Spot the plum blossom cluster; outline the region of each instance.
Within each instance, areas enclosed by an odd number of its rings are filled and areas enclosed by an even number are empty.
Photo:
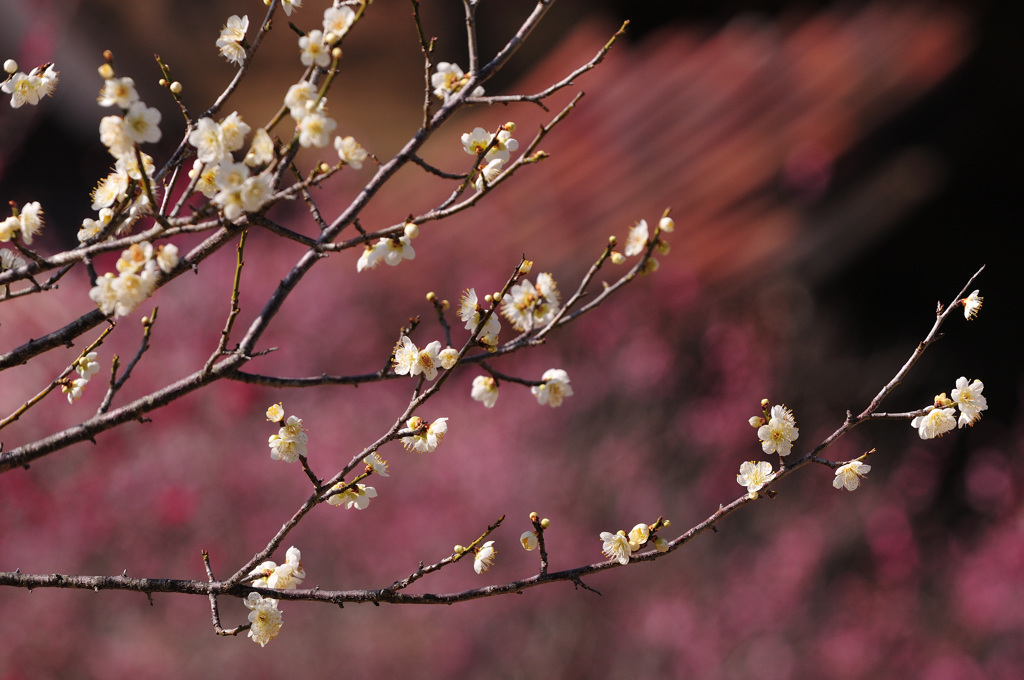
[[[98,356],[96,352],[90,352],[76,359],[74,366],[74,370],[79,374],[78,378],[62,382],[61,387],[62,391],[67,397],[69,403],[73,403],[78,400],[81,396],[85,387],[91,378],[101,369],[97,358]]]
[[[402,438],[402,443],[407,450],[414,450],[420,453],[429,453],[434,451],[442,441],[447,432],[447,417],[439,418],[429,424],[417,415],[407,421],[406,425],[408,429],[413,431],[413,434]]]
[[[438,62],[435,73],[431,75],[431,85],[435,96],[447,102],[451,97],[462,90],[469,81],[470,76],[464,73],[457,63],[443,62]],[[470,96],[475,97],[483,96],[484,90],[482,86],[478,86],[472,91]]]
[[[249,26],[249,20],[247,15],[242,16],[232,15],[228,19],[219,36],[216,44],[222,56],[230,62],[241,66],[244,61],[246,53],[245,36]]]
[[[652,538],[655,548],[660,552],[666,552],[670,547],[668,541],[654,533],[658,528],[670,526],[670,522],[666,520],[660,520],[654,525],[638,524],[627,534],[624,530],[620,530],[616,533],[603,532],[599,535],[602,542],[602,552],[610,562],[618,562],[623,565],[628,564],[632,554],[643,548]]]
[[[50,63],[34,68],[27,74],[20,71],[17,62],[12,59],[7,59],[4,64],[4,69],[7,74],[6,78],[0,86],[0,90],[11,95],[10,106],[14,108],[19,108],[25,104],[37,105],[41,98],[52,95],[58,82],[59,72],[55,70],[54,64]]]
[[[501,312],[510,322],[516,330],[525,331],[543,327],[554,319],[560,307],[560,293],[551,273],[542,273],[537,276],[536,285],[525,279],[513,286],[502,302]]]
[[[115,166],[105,178],[101,179],[91,194],[93,210],[98,211],[98,219],[84,218],[78,237],[81,242],[97,237],[111,222],[115,216],[127,210],[126,217],[119,227],[119,234],[128,230],[135,219],[153,208],[149,201],[155,196],[156,184],[152,181],[155,168],[153,158],[138,149],[141,144],[158,142],[161,137],[160,127],[161,113],[155,108],[146,106],[139,98],[132,79],[128,77],[117,78],[109,62],[98,68],[105,83],[97,98],[98,105],[105,107],[118,107],[122,114],[106,116],[101,119],[99,131],[101,140],[115,160]]]
[[[795,418],[791,410],[782,405],[774,405],[768,410],[769,401],[765,398],[761,403],[763,416],[756,416],[749,419],[749,424],[757,430],[757,435],[765,454],[778,454],[781,458],[791,454],[792,444],[799,436],[799,428],[796,427]],[[746,461],[741,464],[737,479],[737,483],[746,488],[750,499],[757,498],[760,490],[775,478],[771,463],[764,461]]]
[[[233,112],[218,123],[209,117],[200,118],[187,140],[196,150],[197,158],[189,175],[195,182],[195,187],[221,209],[227,219],[233,220],[245,213],[256,212],[266,205],[273,196],[273,175],[270,166],[276,156],[273,142],[263,128],[257,130],[243,162],[235,162],[233,152],[241,150],[251,129],[237,112]],[[262,172],[252,175],[250,169],[263,168]]]
[[[165,244],[155,248],[148,242],[144,241],[133,245],[123,252],[116,264],[117,276],[110,272],[98,278],[95,285],[89,292],[89,296],[105,315],[127,316],[155,290],[161,272],[168,274],[174,270],[178,263],[178,248],[172,244]]]
[[[481,306],[474,288],[469,288],[463,294],[457,314],[464,323],[467,330],[474,331],[480,323],[486,312]],[[492,313],[487,318],[478,336],[478,342],[490,348],[495,348],[498,343],[498,335],[500,331],[500,321],[496,313]],[[496,388],[490,404],[492,407],[497,397]],[[487,295],[484,301],[491,302],[493,298]]]
[[[962,376],[956,382],[955,388],[951,392],[951,397],[947,397],[945,393],[936,396],[932,405],[926,407],[924,415],[917,416],[910,423],[917,430],[921,439],[930,439],[938,437],[958,427],[972,426],[980,419],[982,411],[987,410],[987,400],[983,394],[984,384],[978,379],[971,381]],[[958,419],[955,414],[958,409],[961,412]]]
[[[36,201],[25,204],[19,212],[15,205],[12,200],[11,205],[13,214],[0,223],[0,242],[6,242],[20,236],[21,241],[27,245],[32,243],[35,235],[39,233],[44,225],[43,214],[40,203]],[[7,269],[12,267],[3,267]]]
[[[647,220],[641,219],[632,226],[628,231],[623,253],[614,251],[610,254],[613,264],[622,264],[627,257],[642,255],[651,243],[651,236]],[[662,254],[667,255],[670,250],[668,242],[661,237],[662,234],[674,232],[675,226],[674,220],[666,214],[659,221],[654,238],[655,247]],[[658,267],[658,261],[654,258],[649,258],[644,272],[656,271]]]
[[[268,443],[271,450],[271,459],[294,462],[307,453],[308,435],[301,419],[295,416],[289,416],[285,421],[283,405],[279,403],[269,407],[266,413],[268,421],[281,424],[279,431],[269,437]]]
[[[407,336],[403,335],[393,351],[393,362],[394,370],[397,375],[408,375],[412,377],[422,374],[427,380],[432,381],[437,377],[439,369],[451,369],[456,363],[458,359],[458,350],[447,346],[443,351],[439,341],[432,341],[420,350]]]
[[[517,140],[510,137],[516,126],[512,121],[501,126],[498,133],[493,135],[478,126],[470,133],[466,133],[460,136],[465,152],[474,156],[482,156],[478,169],[479,173],[475,180],[475,186],[478,191],[482,191],[485,185],[490,185],[496,179],[510,159],[512,152],[517,150],[519,145]]]
[[[248,578],[253,579],[252,583],[253,587],[286,590],[297,589],[306,575],[301,563],[301,552],[293,546],[286,551],[286,561],[279,565],[272,561],[265,561],[248,573]]]

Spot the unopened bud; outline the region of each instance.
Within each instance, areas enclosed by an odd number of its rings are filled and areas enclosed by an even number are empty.
[[[167,80],[163,78],[159,78],[158,84],[162,87],[167,87],[169,84]]]
[[[98,68],[98,72],[101,77],[105,79],[112,79],[115,74],[113,67],[108,63],[104,63]]]
[[[457,555],[459,555],[463,554],[466,550],[465,546],[459,545],[455,545],[453,548],[453,553]]]
[[[660,218],[659,225],[659,229],[663,232],[669,233],[673,232],[675,228],[675,224],[673,219],[667,216]]]
[[[339,47],[334,47],[331,52],[331,55],[334,60],[339,60],[342,56],[342,49]]]
[[[9,59],[4,62],[4,68],[5,72],[9,74],[15,74],[18,70],[18,65],[16,61],[12,59]]]
[[[770,402],[767,398],[763,398],[760,403],[762,409],[766,409],[770,406]]]
[[[514,132],[516,128],[516,126],[514,122],[509,121],[502,126],[503,129],[509,132]]]
[[[616,236],[612,235],[608,237],[608,243],[609,247],[613,248],[617,246],[617,240]]]
[[[668,255],[670,251],[670,246],[668,242],[659,239],[656,244],[656,248],[660,254],[664,255]]]
[[[765,419],[759,416],[755,416],[750,418],[748,422],[752,428],[758,429],[765,424]]]
[[[323,37],[323,42],[329,45],[332,45],[338,41],[338,36],[333,32],[327,32]]]
[[[649,274],[657,271],[660,266],[658,260],[654,258],[649,258],[646,262],[643,268],[643,274]]]
[[[530,520],[534,523],[538,522],[539,518],[539,514],[536,512],[531,512],[529,516]]]
[[[318,168],[321,173],[325,173],[329,172],[330,168],[330,166],[325,162],[321,162]]]
[[[521,275],[525,275],[529,274],[532,269],[534,263],[530,260],[524,260],[521,264],[519,268],[519,272]]]
[[[486,294],[484,298],[485,302],[490,303],[488,304],[492,303],[493,299],[492,294]]]
[[[544,529],[546,529],[550,526],[551,522],[548,518],[543,518],[540,522],[540,526]]]
[[[624,263],[626,259],[624,255],[618,251],[614,251],[610,254],[610,258],[613,264],[620,265]]]
[[[169,88],[172,93],[176,95],[181,93],[183,88],[182,84],[178,81],[175,81],[170,84]]]
[[[427,293],[426,298],[428,302],[434,303],[437,299],[436,293],[432,291]]]
[[[419,226],[413,222],[408,222],[405,224],[404,231],[405,235],[410,239],[414,239],[418,237],[420,230]]]

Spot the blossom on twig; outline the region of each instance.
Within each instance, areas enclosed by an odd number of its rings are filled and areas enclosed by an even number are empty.
[[[839,489],[845,488],[850,491],[857,489],[861,479],[870,471],[871,466],[856,460],[836,468],[833,483],[834,488]]]

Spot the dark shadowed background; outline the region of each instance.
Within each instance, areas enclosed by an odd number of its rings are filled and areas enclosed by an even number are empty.
[[[517,547],[530,510],[547,517],[553,570],[600,560],[599,534],[666,516],[674,537],[741,493],[734,477],[741,461],[764,458],[747,422],[763,396],[795,410],[800,455],[839,426],[847,409],[860,412],[931,327],[936,301],[948,302],[982,264],[983,312],[969,324],[957,315],[885,407],[896,412],[921,408],[963,376],[983,379],[990,406],[978,426],[923,443],[905,421],[865,426],[828,451],[838,461],[877,447],[866,483],[854,493],[835,491],[825,468],[806,469],[779,485],[776,499],[753,504],[666,559],[603,573],[586,581],[600,596],[563,584],[451,607],[283,605],[285,627],[268,647],[213,635],[205,598],[0,590],[0,679],[281,676],[572,678],[1017,678],[1024,659],[1024,464],[1021,457],[1018,252],[1022,16],[1018,3],[560,2],[488,93],[536,92],[589,59],[627,17],[631,30],[600,67],[576,80],[587,96],[542,147],[552,155],[454,220],[424,225],[414,261],[355,275],[355,252],[336,254],[314,270],[265,342],[281,350],[255,362],[252,370],[286,376],[376,371],[409,316],[423,315],[417,342],[440,338],[425,292],[457,302],[463,289],[497,290],[523,253],[570,291],[608,239],[671,205],[678,226],[660,268],[539,349],[497,362],[500,371],[534,379],[551,366],[568,370],[576,394],[559,409],[540,408],[525,388],[506,384],[493,411],[469,399],[474,367],[461,372],[420,415],[449,418],[449,434],[437,452],[421,456],[388,446],[392,476],[374,482],[380,496],[362,513],[324,506],[285,541],[301,548],[309,584],[334,589],[383,587],[468,542],[502,513],[496,566],[481,577],[464,561],[419,582],[424,593],[457,590],[524,577],[536,570],[536,557]],[[310,428],[310,464],[325,477],[385,431],[408,398],[409,383],[279,392],[235,384],[216,385],[125,427],[0,477],[0,570],[203,579],[201,549],[224,577],[260,548],[306,497],[308,482],[297,468],[269,459],[264,409],[278,400]],[[15,57],[24,69],[53,60],[62,74],[56,96],[31,109],[0,108],[0,199],[41,202],[48,218],[41,253],[72,246],[93,187],[112,162],[98,141],[101,52],[111,48],[119,74],[134,77],[144,102],[162,109],[164,140],[149,153],[164,161],[184,130],[179,112],[156,82],[155,51],[170,64],[192,112],[202,111],[234,75],[213,44],[228,15],[263,16],[262,2],[4,1],[0,8],[0,58]],[[377,0],[346,44],[341,73],[329,97],[332,117],[377,157],[386,161],[414,131],[422,112],[422,61],[407,1]],[[135,353],[139,316],[160,305],[153,345],[124,401],[187,374],[213,350],[228,307],[235,252],[226,248],[195,277],[181,277],[120,324],[100,355]],[[226,106],[254,126],[268,120],[300,73],[294,36],[280,15],[247,80]],[[6,303],[0,313],[0,344],[5,351],[91,309],[84,272],[73,272],[59,291]],[[463,171],[460,133],[515,120],[521,142],[551,114],[524,104],[462,111],[422,151],[437,167]],[[303,250],[253,231],[248,247],[240,324],[244,327]],[[369,205],[361,224],[377,230],[435,205],[452,187],[410,167]],[[6,450],[87,418],[100,401],[98,389],[71,407],[57,396],[2,433]],[[422,2],[425,30],[437,39],[436,58],[466,64],[461,2]],[[76,347],[0,376],[0,407],[8,414],[78,354]],[[481,2],[482,52],[498,50],[533,6],[520,2]],[[373,171],[345,171],[316,195],[326,214],[336,215]],[[305,31],[317,27],[325,2],[310,1],[290,19]],[[284,205],[271,215],[309,233],[301,205]],[[223,602],[225,626],[245,621],[242,603]]]

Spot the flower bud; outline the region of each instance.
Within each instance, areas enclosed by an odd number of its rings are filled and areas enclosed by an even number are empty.
[[[538,522],[539,518],[539,514],[535,512],[531,512],[529,516],[530,520],[535,523]]]
[[[416,223],[412,222],[406,222],[404,228],[404,233],[409,239],[413,239],[417,238],[420,232],[420,228]]]
[[[342,51],[340,47],[334,47],[331,52],[331,55],[334,60],[339,60],[342,55]]]
[[[460,555],[466,552],[466,548],[464,546],[460,545],[455,545],[453,548],[453,553],[457,555]]]
[[[551,521],[547,518],[543,518],[540,522],[540,526],[544,529],[546,529],[550,527]]]
[[[521,264],[519,268],[519,273],[522,275],[528,275],[532,269],[533,261],[529,260],[524,260]]]
[[[5,72],[9,74],[15,74],[18,70],[18,65],[16,61],[12,59],[9,59],[4,62],[4,68]]]
[[[101,77],[105,79],[112,79],[115,74],[113,67],[108,63],[104,63],[98,68],[98,72]]]
[[[656,244],[656,248],[660,254],[664,255],[668,255],[670,251],[670,246],[668,242],[659,239]]]
[[[176,95],[181,93],[183,88],[182,84],[178,81],[175,81],[170,84],[169,88],[172,93]]]
[[[426,298],[428,302],[434,303],[437,299],[437,298],[436,294],[432,291],[427,293]]]
[[[624,255],[618,251],[614,251],[610,254],[610,258],[613,264],[620,265],[624,263],[626,259]]]
[[[526,531],[520,536],[520,541],[524,549],[528,551],[531,551],[537,548],[539,544],[538,538],[535,532],[531,531]]]
[[[766,421],[763,417],[757,416],[751,417],[748,421],[751,427],[757,429],[764,425]]]
[[[660,218],[659,225],[659,229],[663,232],[669,233],[673,232],[675,228],[675,224],[673,219],[667,216]]]

